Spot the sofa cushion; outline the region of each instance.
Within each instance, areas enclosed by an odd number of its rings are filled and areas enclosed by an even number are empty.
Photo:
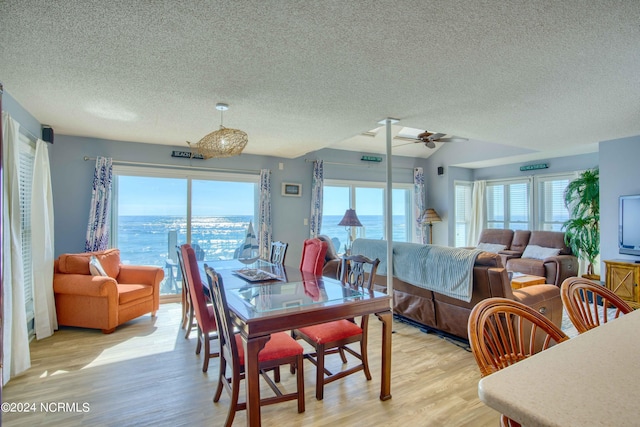
[[[551,248],[543,247],[536,245],[527,245],[522,255],[522,258],[530,258],[543,260],[550,257],[557,256],[561,250],[558,248]]]
[[[483,243],[500,244],[505,246],[505,248],[509,248],[514,236],[514,231],[509,229],[493,229],[489,228],[487,229],[483,229],[481,233],[479,238],[478,243]]]
[[[485,251],[493,253],[497,253],[501,251],[506,249],[507,246],[502,244],[490,243],[479,243],[476,248]]]
[[[91,256],[89,264],[89,267],[91,275],[96,276],[108,276],[98,259],[94,256]]]
[[[58,269],[60,273],[69,274],[79,274],[90,275],[91,273],[89,266],[92,255],[96,257],[109,277],[117,278],[120,267],[120,250],[114,248],[101,251],[72,254],[62,254],[58,259]]]
[[[506,267],[508,271],[520,272],[520,273],[538,276],[542,277],[546,277],[546,269],[544,263],[537,259],[527,258],[512,258],[507,261],[507,265]]]
[[[565,244],[565,232],[551,231],[535,230],[537,231],[531,231],[531,235],[528,244],[533,245],[550,248],[560,248],[559,255],[571,255],[572,253],[571,249]]]
[[[145,285],[137,284],[118,284],[117,287],[118,289],[119,305],[122,305],[127,303],[133,301],[153,295],[153,287]]]

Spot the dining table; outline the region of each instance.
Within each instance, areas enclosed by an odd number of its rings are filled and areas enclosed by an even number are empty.
[[[611,426],[640,425],[639,399],[640,391],[640,310],[636,310],[547,349],[515,364],[482,378],[479,382],[478,389],[479,399],[489,406],[526,427],[547,426]]]
[[[298,267],[275,264],[259,259],[247,264],[237,260],[205,261],[201,265],[206,264],[220,273],[231,317],[241,336],[245,355],[245,373],[247,426],[261,426],[258,354],[274,333],[337,320],[375,314],[382,324],[380,401],[391,399],[391,358],[393,317],[391,307],[391,297],[387,294],[344,285],[339,280],[300,271]]]

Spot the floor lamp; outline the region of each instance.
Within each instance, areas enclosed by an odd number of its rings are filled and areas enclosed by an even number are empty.
[[[434,222],[441,222],[442,220],[434,209],[430,208],[424,211],[420,218],[421,225],[428,224],[429,228],[429,244],[432,244],[432,228]]]
[[[354,209],[347,209],[344,216],[338,224],[339,226],[343,226],[347,229],[349,240],[347,244],[345,244],[345,253],[350,256],[353,239],[353,227],[361,227],[362,225],[358,218],[356,213]]]

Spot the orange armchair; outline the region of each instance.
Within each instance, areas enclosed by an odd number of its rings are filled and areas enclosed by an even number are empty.
[[[165,272],[159,267],[126,265],[120,263],[120,252],[117,248],[103,251],[74,254],[63,254],[54,262],[54,277],[53,284],[58,324],[61,325],[99,329],[106,334],[114,332],[117,326],[149,312],[153,317],[159,308],[159,286]],[[93,255],[98,260],[106,275],[91,275],[90,262]]]

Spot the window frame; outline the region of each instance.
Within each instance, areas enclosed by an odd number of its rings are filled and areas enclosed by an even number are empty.
[[[325,179],[323,183],[324,187],[328,186],[333,187],[344,187],[349,188],[349,207],[357,210],[356,201],[356,188],[368,188],[381,189],[383,192],[383,199],[386,199],[387,186],[385,182],[373,181],[359,181],[339,179]],[[417,241],[416,227],[414,225],[416,220],[415,215],[415,202],[413,196],[414,183],[392,183],[392,192],[395,190],[404,190],[406,195],[404,204],[405,208],[405,215],[408,220],[406,226],[407,230],[405,235],[407,243]],[[383,203],[382,210],[382,214],[385,225],[383,229],[384,238],[386,239],[386,224],[387,208],[386,203]],[[358,236],[353,236],[354,239]]]
[[[470,217],[473,207],[473,187],[474,183],[470,181],[455,180],[454,183],[454,207],[453,211],[454,225],[454,247],[461,247],[466,246],[471,222],[471,217]],[[465,217],[463,222],[458,220],[458,188],[463,188],[468,189],[464,202],[468,207]],[[463,235],[464,242],[458,242],[458,235],[457,231],[460,224],[464,226],[464,237]],[[483,204],[483,209],[485,208]]]
[[[259,207],[260,179],[260,174],[212,171],[192,170],[187,170],[176,168],[148,167],[141,166],[121,165],[114,164],[112,172],[112,200],[111,211],[109,244],[112,248],[117,240],[118,220],[117,216],[118,208],[118,198],[119,182],[118,177],[121,175],[126,176],[149,177],[179,179],[186,179],[187,183],[186,203],[187,233],[187,242],[191,243],[192,201],[192,180],[217,181],[227,181],[251,183],[255,184],[254,199],[254,218],[258,217]]]

